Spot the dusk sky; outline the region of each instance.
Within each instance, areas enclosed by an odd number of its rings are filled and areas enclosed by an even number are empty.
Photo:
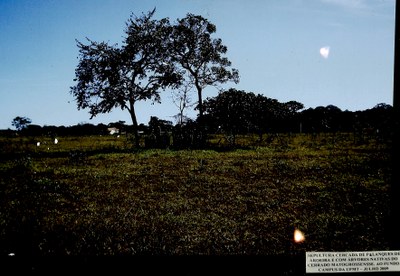
[[[228,48],[227,56],[232,62],[232,67],[239,70],[240,84],[226,83],[221,88],[233,88],[264,95],[282,102],[294,100],[303,103],[305,108],[334,105],[343,110],[355,111],[369,109],[380,103],[392,104],[393,88],[395,0],[237,0],[170,0],[166,1],[110,0],[0,0],[0,129],[12,128],[11,121],[17,116],[29,117],[33,124],[44,125],[68,126],[86,122],[93,124],[115,122],[121,120],[131,125],[129,112],[117,109],[110,113],[99,115],[90,121],[89,109],[78,111],[75,101],[69,92],[74,83],[75,69],[78,64],[78,50],[75,39],[85,42],[85,36],[95,41],[107,41],[121,45],[124,37],[125,23],[132,13],[138,16],[156,7],[155,19],[167,17],[173,22],[189,13],[201,15],[217,26],[214,38],[220,38]],[[178,113],[178,108],[171,102],[171,90],[161,92],[162,103],[152,105],[151,101],[141,102],[137,105],[137,115],[139,123],[148,123],[151,115],[175,122],[172,116]],[[218,95],[218,88],[211,87],[206,89],[204,98]],[[190,112],[189,116],[195,118],[196,112]],[[194,91],[191,99],[197,100]]]

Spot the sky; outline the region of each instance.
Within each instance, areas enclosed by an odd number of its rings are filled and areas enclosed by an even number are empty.
[[[132,123],[127,110],[116,109],[106,114],[100,114],[90,120],[89,110],[79,110],[69,90],[74,82],[79,53],[76,40],[84,42],[86,37],[92,40],[122,44],[126,22],[132,14],[138,16],[156,8],[155,18],[159,19],[167,17],[173,22],[189,13],[200,15],[206,18],[218,28],[213,38],[221,38],[228,49],[226,56],[232,63],[232,67],[239,70],[240,82],[223,84],[219,88],[226,89],[233,88],[264,95],[282,102],[294,100],[304,104],[305,108],[334,105],[343,110],[357,111],[372,108],[379,103],[393,104],[393,92],[395,0],[175,0],[39,0],[0,0],[0,129],[12,128],[11,121],[18,116],[29,117],[33,124],[42,125],[68,126],[83,123],[97,124],[124,121],[128,124]],[[147,124],[152,116],[175,122],[173,116],[180,112],[171,99],[171,90],[161,91],[162,104],[145,101],[137,103],[136,111],[139,123]],[[213,86],[204,91],[204,98],[217,96],[219,90]],[[187,115],[195,119],[196,111],[189,111]],[[196,102],[196,94],[193,90],[191,99]]]

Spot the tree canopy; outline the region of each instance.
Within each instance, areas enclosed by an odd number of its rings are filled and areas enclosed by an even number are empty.
[[[12,121],[12,126],[13,126],[19,131],[23,130],[24,129],[30,124],[32,123],[32,120],[30,118],[17,116]]]
[[[282,123],[287,124],[294,119],[298,112],[303,108],[303,104],[295,101],[291,101],[286,103],[281,103],[275,99],[272,99],[260,94],[233,89],[223,91],[215,97],[206,99],[204,104],[206,115],[208,118],[207,122],[216,126],[224,131],[234,135],[241,133],[255,132],[261,134],[270,131],[278,131]]]
[[[239,74],[237,69],[230,69],[231,63],[228,58],[224,56],[227,52],[227,47],[222,44],[221,38],[211,38],[216,31],[216,26],[203,17],[189,13],[185,18],[179,19],[173,29],[171,42],[172,57],[174,62],[176,62],[182,70],[189,81],[197,89],[199,117],[201,118],[203,114],[203,104],[202,93],[204,88],[208,86],[213,86],[230,81],[239,82]]]
[[[138,125],[135,110],[135,102],[150,99],[160,102],[160,89],[164,89],[169,86],[177,86],[180,82],[180,78],[169,59],[166,37],[170,31],[168,19],[156,20],[152,18],[156,9],[139,17],[133,15],[126,23],[125,38],[121,47],[117,45],[109,45],[105,42],[95,42],[88,39],[88,44],[77,41],[80,54],[79,63],[75,71],[77,84],[70,89],[77,102],[78,109],[88,108],[92,118],[100,113],[106,113],[117,107],[128,110],[130,114],[134,128],[135,139],[138,147]]]

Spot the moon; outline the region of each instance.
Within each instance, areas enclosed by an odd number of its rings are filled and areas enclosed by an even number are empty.
[[[330,47],[328,46],[327,46],[320,48],[320,50],[319,51],[321,56],[326,59],[329,57],[330,49]]]

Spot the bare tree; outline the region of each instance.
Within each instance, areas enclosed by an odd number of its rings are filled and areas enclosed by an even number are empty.
[[[179,110],[178,114],[174,116],[176,118],[179,125],[182,125],[188,118],[185,114],[187,109],[193,107],[194,105],[190,96],[190,92],[193,88],[193,83],[191,82],[186,81],[177,89],[171,91],[172,96],[172,100],[175,105]]]

